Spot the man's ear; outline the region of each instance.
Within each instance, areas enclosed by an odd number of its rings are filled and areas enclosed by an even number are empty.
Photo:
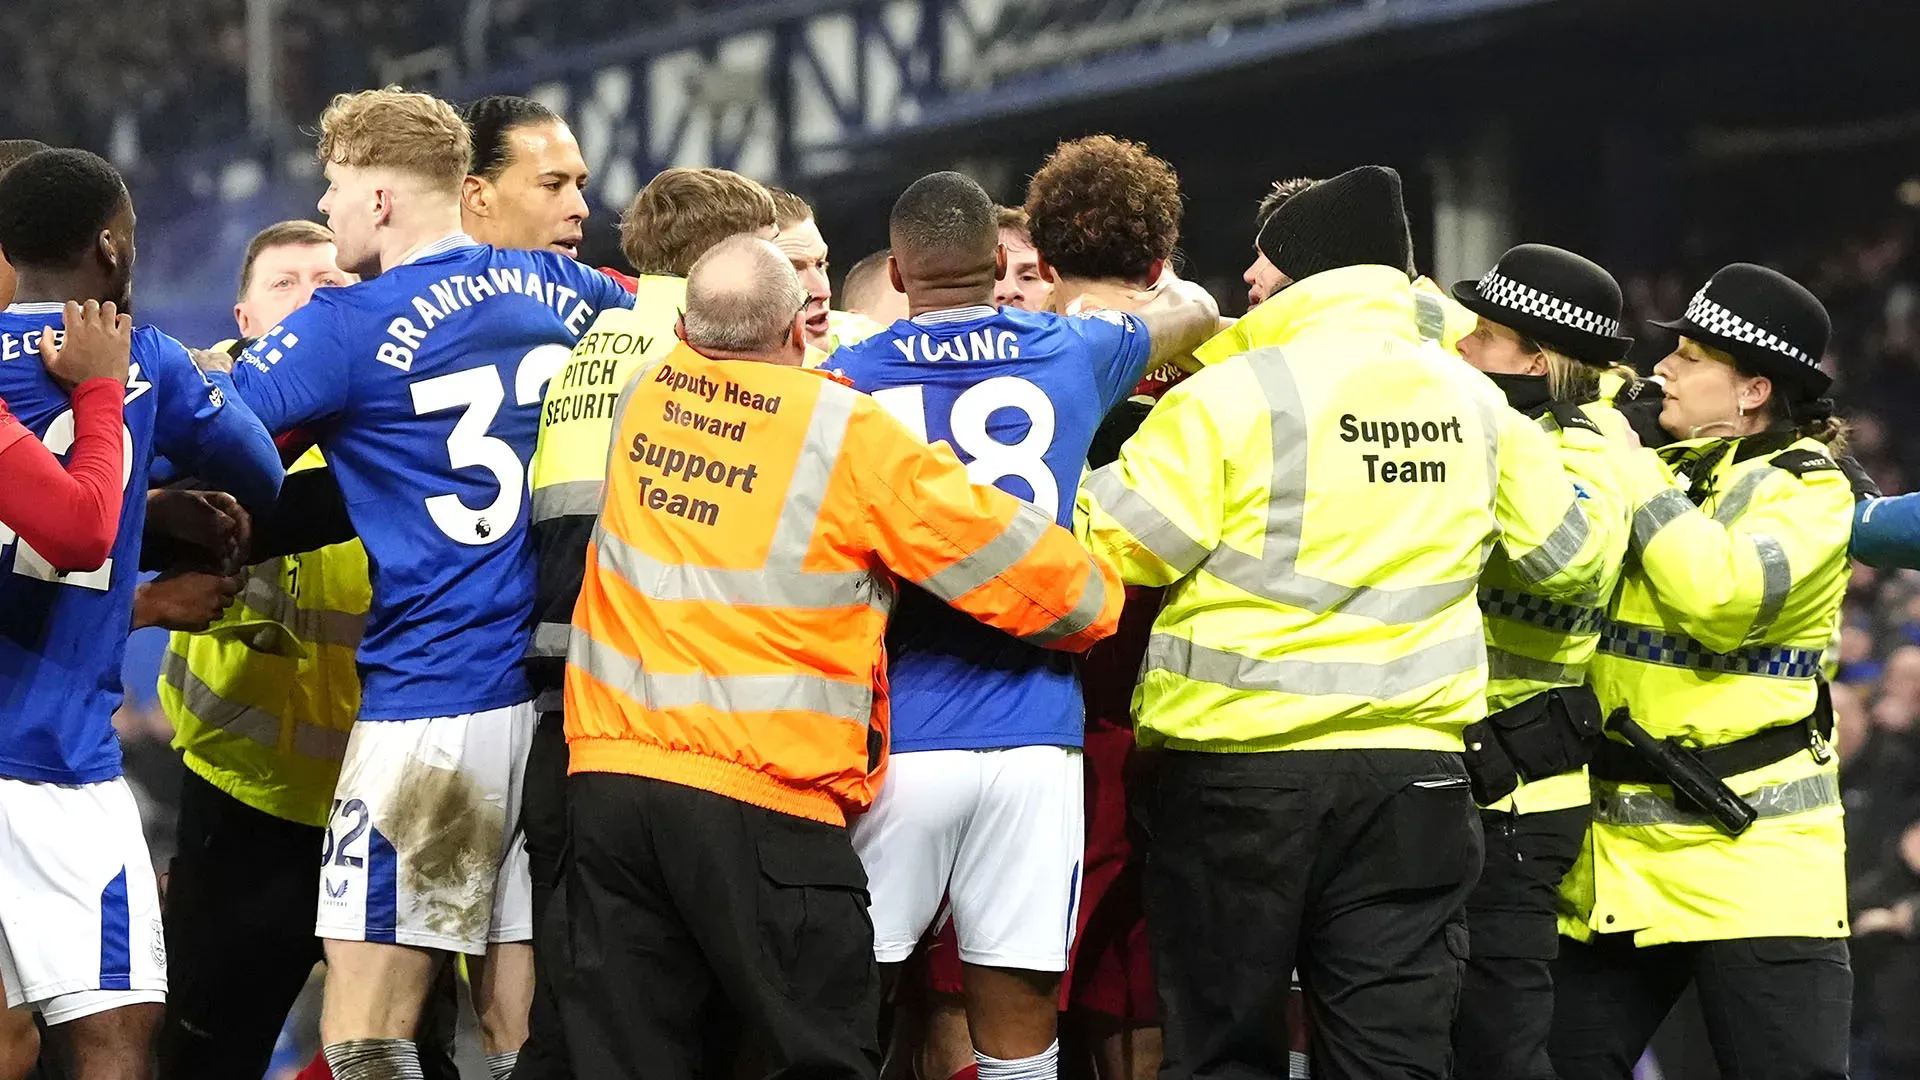
[[[997,243],[995,254],[995,270],[994,277],[996,281],[1005,276],[1007,272],[1008,262],[1007,252],[1004,243]]]
[[[387,225],[390,221],[394,211],[394,197],[391,189],[384,187],[375,187],[371,194],[373,202],[373,223],[375,227]]]
[[[112,229],[102,229],[96,239],[95,253],[109,278],[114,277],[120,267],[121,255],[117,247]]]
[[[250,333],[249,323],[244,314],[244,304],[236,303],[233,310],[236,324],[242,337],[256,336]]]
[[[687,334],[684,319],[684,313],[677,315],[674,324],[674,331],[677,338],[683,342],[687,342]]]
[[[893,289],[897,292],[905,294],[906,292],[902,275],[896,258],[890,254],[887,259],[888,278]]]
[[[1160,282],[1166,270],[1167,259],[1163,258],[1153,260],[1149,267],[1145,280],[1142,284],[1149,288],[1157,286]]]
[[[1043,279],[1050,284],[1055,284],[1058,280],[1057,272],[1051,266],[1044,257],[1036,254],[1038,270]]]
[[[483,177],[470,174],[463,179],[461,187],[461,203],[464,211],[479,217],[486,217],[490,214],[491,186]]]

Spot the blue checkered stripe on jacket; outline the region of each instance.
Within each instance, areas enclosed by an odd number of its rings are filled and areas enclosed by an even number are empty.
[[[1760,645],[1718,654],[1689,636],[1669,633],[1659,629],[1607,621],[1600,626],[1598,648],[1610,655],[1652,663],[1713,673],[1742,674],[1792,679],[1811,679],[1819,673],[1823,650],[1790,648]]]
[[[1597,630],[1605,619],[1602,609],[1559,603],[1524,592],[1484,586],[1477,594],[1484,615],[1509,619],[1547,630],[1572,635],[1591,633]]]

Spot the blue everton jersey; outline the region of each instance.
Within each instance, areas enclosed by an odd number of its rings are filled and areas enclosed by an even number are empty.
[[[205,487],[224,488],[254,506],[273,502],[281,477],[280,459],[265,429],[239,399],[226,375],[201,373],[179,342],[148,326],[135,328],[124,408],[124,496],[109,560],[96,570],[61,575],[9,529],[0,523],[0,777],[65,784],[85,784],[111,779],[121,773],[120,751],[109,719],[122,699],[121,665],[138,575],[150,462],[159,453],[200,476]],[[36,347],[44,326],[62,326],[61,304],[16,304],[0,314],[0,399],[52,451],[64,459],[72,448],[76,424],[67,394],[46,375]]]
[[[834,354],[833,365],[928,442],[946,441],[967,465],[971,478],[1037,504],[1065,527],[1072,523],[1074,497],[1093,435],[1106,412],[1132,392],[1150,357],[1147,330],[1135,316],[1107,311],[1066,317],[1007,308],[970,307],[923,314]],[[906,588],[889,624],[888,643],[893,750],[980,749],[1028,745],[1082,746],[1084,717],[1077,677],[1069,655],[1036,647],[976,622],[916,589]]]
[[[235,385],[273,432],[310,428],[324,450],[371,565],[372,605],[359,653],[363,720],[394,720],[455,715],[514,705],[533,698],[522,666],[531,630],[535,567],[528,537],[528,463],[534,449],[544,385],[601,309],[632,304],[632,297],[610,278],[551,252],[495,249],[455,235],[360,285],[318,291],[312,302],[252,344],[235,368]]]

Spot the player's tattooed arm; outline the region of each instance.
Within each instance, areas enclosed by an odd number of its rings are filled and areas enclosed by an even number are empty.
[[[1149,371],[1165,363],[1172,363],[1184,370],[1197,370],[1200,365],[1192,356],[1193,351],[1219,330],[1220,321],[1217,302],[1203,287],[1168,273],[1152,290],[1139,295],[1150,298],[1135,312],[1149,331],[1150,357],[1146,366]]]

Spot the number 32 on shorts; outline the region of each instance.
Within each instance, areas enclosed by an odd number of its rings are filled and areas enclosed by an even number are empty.
[[[1025,481],[1032,493],[1030,501],[1050,517],[1057,517],[1060,497],[1058,483],[1043,459],[1054,437],[1056,422],[1054,406],[1043,390],[1029,380],[1014,376],[998,376],[971,386],[955,399],[948,424],[959,450],[971,459],[967,466],[971,482],[996,486],[999,480],[1013,476]],[[879,390],[872,394],[873,399],[924,441],[928,441],[923,385],[909,385]],[[1028,430],[1018,442],[1008,443],[995,439],[988,429],[989,416],[1001,409],[1019,410],[1029,421]]]

